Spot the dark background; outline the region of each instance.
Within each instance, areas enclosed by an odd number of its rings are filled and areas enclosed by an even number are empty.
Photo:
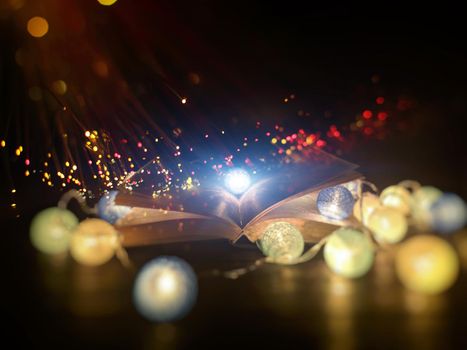
[[[388,96],[408,95],[416,102],[416,108],[408,120],[410,127],[393,131],[385,140],[362,140],[344,157],[361,165],[361,172],[382,188],[403,179],[410,178],[467,196],[467,165],[464,127],[467,110],[465,27],[461,9],[445,1],[436,5],[387,2],[358,5],[348,2],[264,2],[173,1],[157,3],[177,21],[154,22],[155,27],[164,29],[169,41],[188,34],[204,45],[196,50],[187,45],[176,46],[180,56],[204,74],[207,82],[201,91],[192,92],[196,113],[180,117],[177,122],[188,126],[201,122],[215,126],[230,125],[234,116],[247,126],[258,117],[298,127],[309,122],[291,116],[275,103],[294,92],[303,106],[321,115],[326,111],[354,107],[351,97],[376,74],[380,75]],[[119,348],[286,347],[363,348],[367,347],[466,348],[467,305],[465,295],[467,285],[465,273],[451,290],[439,297],[414,296],[399,285],[390,269],[391,253],[384,254],[370,275],[351,283],[337,279],[328,272],[321,258],[297,267],[268,266],[237,281],[203,277],[203,273],[213,268],[231,268],[241,266],[261,256],[257,250],[235,248],[224,242],[202,242],[138,248],[129,252],[137,267],[159,254],[172,254],[185,258],[199,274],[200,293],[198,303],[186,319],[171,325],[151,325],[137,315],[130,302],[131,284],[135,273],[126,271],[116,260],[96,270],[80,266],[67,259],[59,262],[37,254],[29,244],[27,233],[32,214],[55,203],[61,194],[31,181],[20,180],[19,214],[2,202],[3,270],[6,275],[2,288],[6,294],[2,302],[7,336],[13,343],[66,348]],[[11,98],[10,83],[22,77],[10,58],[16,47],[8,22],[2,22],[2,110],[8,112],[5,102]],[[162,65],[171,73],[172,80],[183,87],[184,72],[177,72],[177,65],[161,54]],[[128,1],[120,0],[118,6],[130,6]],[[3,188],[3,196],[8,197],[8,188]],[[346,118],[336,116],[336,124]],[[133,60],[130,52],[124,62]]]

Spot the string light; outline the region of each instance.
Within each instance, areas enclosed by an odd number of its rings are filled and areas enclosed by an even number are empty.
[[[282,261],[290,261],[298,257],[303,253],[304,247],[304,240],[302,235],[298,229],[293,225],[287,222],[280,221],[268,225],[264,231],[258,242],[258,245],[265,256],[269,257],[273,260]]]
[[[30,35],[34,37],[38,38],[42,37],[47,34],[49,26],[47,21],[46,19],[42,17],[36,16],[28,20],[27,25],[27,29]]]
[[[432,226],[432,221],[430,209],[433,204],[442,196],[442,191],[434,187],[430,186],[423,186],[414,191],[413,195],[412,210],[412,215],[414,222],[418,229],[423,230],[430,229]]]
[[[388,187],[384,189],[380,195],[380,200],[383,205],[389,207],[396,209],[403,213],[405,215],[409,215],[411,208],[411,194],[407,189],[402,186],[397,185],[393,185]]]
[[[433,228],[437,231],[443,233],[450,233],[460,229],[466,225],[467,221],[467,208],[465,203],[460,197],[453,193],[445,193],[430,207],[431,220]]]
[[[362,276],[368,272],[373,265],[374,257],[374,251],[370,239],[361,232],[355,229],[343,227],[333,232],[330,236],[324,248],[324,259],[329,268],[338,275],[349,278],[357,278]]]
[[[86,219],[79,224],[72,236],[70,243],[70,252],[73,258],[80,263],[86,265],[95,266],[103,264],[107,262],[113,257],[118,246],[118,237],[114,227],[107,222],[99,219]]]
[[[30,238],[32,243],[35,248],[44,253],[51,254],[59,254],[67,251],[73,230],[78,226],[79,220],[73,213],[68,210],[55,207],[51,207],[40,212],[33,218],[30,228]]]
[[[328,218],[336,220],[342,220],[348,218],[352,212],[355,201],[350,191],[346,187],[342,186],[335,186],[333,187],[325,188],[319,192],[317,200],[317,207],[319,212]]]
[[[409,238],[399,249],[396,255],[395,264],[397,275],[404,286],[411,290],[422,293],[429,294],[437,294],[443,292],[453,285],[456,280],[459,273],[459,261],[455,251],[447,242],[438,237],[426,235],[422,235]]]
[[[115,199],[119,192],[114,190],[109,192],[109,193],[102,196],[97,205],[98,215],[103,219],[112,224],[114,224],[118,220],[126,215],[131,211],[131,207],[118,205],[115,204]]]
[[[408,228],[407,220],[403,213],[395,209],[387,207],[380,207],[375,209],[369,217],[367,226],[373,233],[376,240],[381,243],[388,243],[392,244],[401,241],[406,235]]]
[[[353,214],[357,219],[365,225],[368,225],[368,219],[375,209],[381,206],[381,204],[378,196],[369,192],[366,192],[362,194],[361,198],[358,199],[354,205],[353,210]],[[361,212],[363,212],[363,218],[361,213]]]
[[[196,300],[198,287],[196,276],[190,265],[180,258],[174,257],[159,257],[145,264],[137,276],[133,288],[133,298],[134,304],[138,312],[147,319],[151,321],[162,322],[171,322],[183,318],[192,308]]]

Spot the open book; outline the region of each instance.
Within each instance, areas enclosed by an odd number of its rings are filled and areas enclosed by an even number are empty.
[[[355,187],[356,183],[362,176],[354,170],[358,167],[316,148],[310,148],[287,163],[273,169],[263,177],[255,181],[248,190],[239,197],[232,194],[218,181],[205,181],[192,190],[185,190],[157,198],[153,198],[147,194],[135,190],[130,192],[121,191],[116,199],[116,204],[129,206],[133,209],[115,224],[123,236],[123,245],[128,246],[185,241],[225,238],[234,241],[244,235],[252,242],[257,240],[267,225],[275,221],[286,221],[296,225],[303,235],[306,242],[316,242],[339,226],[351,224],[348,220],[337,221],[325,217],[318,212],[316,202],[319,191],[324,188],[341,184]]]

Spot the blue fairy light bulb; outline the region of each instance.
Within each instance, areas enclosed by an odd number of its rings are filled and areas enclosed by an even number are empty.
[[[299,257],[303,253],[304,247],[304,240],[300,231],[293,225],[287,222],[279,221],[280,222],[275,222],[267,226],[259,240],[258,245],[264,255],[274,260],[281,261],[289,261]]]
[[[319,192],[317,200],[317,207],[319,212],[326,217],[331,219],[338,220],[342,220],[348,218],[352,212],[354,206],[355,200],[351,193],[348,189],[343,186],[339,185],[339,186],[330,187],[324,189]]]
[[[445,193],[430,207],[431,223],[434,230],[443,233],[450,233],[458,230],[464,227],[467,222],[467,208],[465,202],[460,197],[453,193]]]
[[[71,211],[56,207],[52,207],[39,212],[33,219],[30,228],[30,238],[34,247],[40,251],[47,254],[58,254],[66,252],[68,250],[73,231],[75,230],[79,223],[78,219]]]
[[[97,208],[99,217],[112,224],[113,224],[118,220],[126,215],[131,211],[131,207],[119,205],[116,205],[115,202],[116,197],[119,191],[113,190],[101,197],[97,205]]]
[[[189,264],[180,258],[168,256],[164,256],[152,260],[143,266],[136,278],[133,289],[133,300],[135,307],[140,314],[147,319],[154,322],[170,322],[183,318],[192,308],[196,301],[198,290],[197,279],[193,270]]]
[[[228,190],[230,192],[234,194],[238,195],[243,193],[250,187],[251,181],[249,174],[245,170],[241,169],[234,169],[227,173],[225,180],[225,186]]]

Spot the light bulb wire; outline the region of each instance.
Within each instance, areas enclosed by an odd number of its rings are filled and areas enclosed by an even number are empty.
[[[69,204],[71,200],[76,200],[80,206],[81,210],[85,213],[89,215],[97,215],[97,207],[89,207],[86,202],[86,199],[83,194],[76,190],[72,189],[63,194],[58,202],[57,207],[63,209],[67,209]],[[128,269],[132,269],[134,267],[129,257],[127,250],[123,246],[123,236],[117,232],[118,237],[115,249],[115,254],[117,258],[124,267]]]
[[[82,193],[74,189],[72,189],[63,194],[58,202],[57,207],[61,208],[62,209],[67,209],[68,206],[71,200],[75,200],[79,203],[80,208],[84,213],[93,215],[97,214],[97,208],[95,207],[89,207],[86,202],[86,199]]]
[[[364,191],[363,193],[364,186],[367,186],[373,193],[377,194],[378,190],[377,186],[373,183],[369,181],[365,180],[360,180],[359,183],[358,189],[359,207],[361,220],[358,228],[362,230],[363,234],[368,238],[374,250],[377,250],[379,246],[375,241],[371,230],[367,226],[364,219],[363,208],[363,197]]]

